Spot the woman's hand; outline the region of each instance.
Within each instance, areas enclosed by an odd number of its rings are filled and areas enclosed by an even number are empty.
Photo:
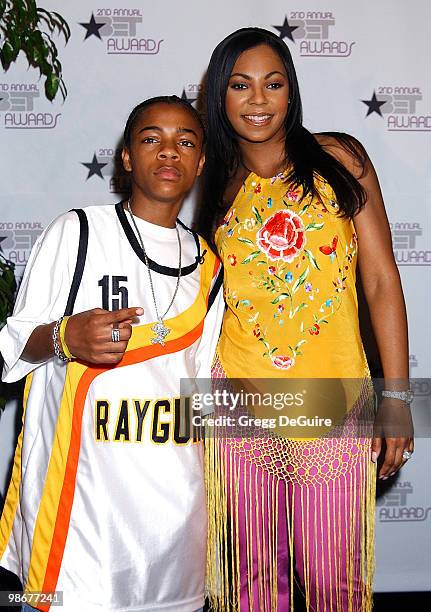
[[[385,452],[382,465],[380,466],[378,477],[384,480],[393,475],[406,463],[407,459],[403,459],[403,451],[413,452],[414,448],[413,433],[413,425],[410,408],[408,404],[402,400],[389,398],[383,398],[379,405],[374,424],[374,435],[371,446],[372,456],[372,460],[376,462],[381,452],[383,438],[385,441]]]

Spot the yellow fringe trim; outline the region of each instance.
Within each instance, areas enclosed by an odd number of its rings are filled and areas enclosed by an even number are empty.
[[[206,587],[211,609],[215,612],[278,612],[278,536],[279,510],[285,518],[288,542],[290,598],[289,611],[294,612],[295,562],[295,549],[302,551],[302,583],[297,585],[303,593],[307,612],[371,612],[374,565],[374,536],[376,465],[370,460],[370,437],[322,438],[308,442],[286,439],[223,439],[215,426],[205,433],[205,474],[208,510],[208,547]],[[247,574],[242,583],[248,594],[248,610],[240,607],[241,582],[240,570],[239,504],[245,508],[245,554]],[[299,542],[294,541],[294,522],[300,520],[302,535]],[[285,489],[286,507],[280,508],[280,487]],[[330,498],[339,488],[345,491],[350,488],[342,503],[340,494]],[[369,387],[360,398],[363,407],[369,400]],[[254,568],[257,568],[257,579],[253,585]],[[343,576],[347,581],[347,594],[343,585]],[[290,473],[284,469],[287,465],[293,466]],[[258,457],[252,452],[257,449],[261,451]],[[317,473],[310,473],[310,468],[317,468]],[[330,467],[322,472],[322,465]],[[357,452],[351,453],[354,445]]]

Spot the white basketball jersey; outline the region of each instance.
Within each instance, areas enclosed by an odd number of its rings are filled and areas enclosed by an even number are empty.
[[[223,314],[219,262],[205,243],[181,225],[179,229],[182,248],[181,278],[178,292],[164,322],[171,330],[163,345],[152,343],[156,314],[145,261],[128,217],[121,204],[114,206],[96,206],[85,209],[88,222],[88,246],[81,280],[74,279],[80,230],[77,214],[71,211],[55,220],[39,239],[32,252],[18,296],[14,313],[0,334],[0,346],[5,362],[4,380],[9,383],[28,374],[24,423],[16,452],[14,469],[0,525],[0,564],[18,575],[28,591],[64,591],[64,612],[148,611],[191,612],[203,605],[206,540],[206,514],[204,494],[202,444],[197,434],[180,423],[180,378],[208,377]],[[20,356],[35,326],[57,320],[64,312],[72,286],[76,295],[73,313],[98,308],[142,307],[145,311],[134,326],[124,359],[116,367],[98,367],[75,361],[65,364],[54,358],[41,365],[24,362]],[[178,278],[178,243],[175,229],[160,227],[136,218],[148,255],[158,309],[162,315],[170,303]],[[39,610],[48,610],[50,605],[38,605]]]

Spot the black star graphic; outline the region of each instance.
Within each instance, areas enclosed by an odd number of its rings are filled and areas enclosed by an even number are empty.
[[[188,97],[185,91],[185,89],[184,88],[181,95],[181,99],[186,101],[192,104],[198,99],[197,97],[191,98],[193,97]]]
[[[2,252],[3,254],[3,250],[1,244],[1,243],[9,237],[7,236],[4,236],[0,237],[0,252]]]
[[[99,30],[105,25],[105,22],[99,23],[96,22],[94,17],[94,13],[92,13],[91,16],[90,21],[87,23],[79,23],[79,25],[83,26],[87,31],[84,40],[85,40],[91,36],[93,35],[97,37],[101,40],[102,40]]]
[[[380,107],[384,105],[387,101],[379,101],[376,96],[375,89],[370,100],[362,100],[362,102],[368,106],[368,109],[366,117],[367,117],[374,112],[383,117]]]
[[[295,41],[292,34],[298,27],[299,26],[290,26],[286,16],[283,23],[281,26],[271,26],[279,31],[279,35],[281,39],[288,38],[293,42],[295,43]]]
[[[88,175],[86,180],[87,180],[92,177],[90,176],[96,175],[103,179],[104,181],[104,178],[101,171],[103,167],[104,167],[109,164],[105,163],[102,163],[98,162],[96,155],[95,153],[92,160],[90,163],[80,162],[89,170]]]

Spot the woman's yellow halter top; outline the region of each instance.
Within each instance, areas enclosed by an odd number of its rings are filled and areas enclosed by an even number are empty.
[[[362,378],[368,376],[368,368],[360,336],[355,282],[358,245],[353,222],[339,215],[339,209],[333,190],[325,180],[315,174],[316,195],[301,199],[301,188],[293,189],[286,181],[287,172],[272,178],[259,178],[254,172],[249,175],[216,233],[215,240],[224,268],[224,283],[227,308],[217,352],[221,363],[229,378],[255,377],[268,378],[285,377],[306,378],[323,377]]]

